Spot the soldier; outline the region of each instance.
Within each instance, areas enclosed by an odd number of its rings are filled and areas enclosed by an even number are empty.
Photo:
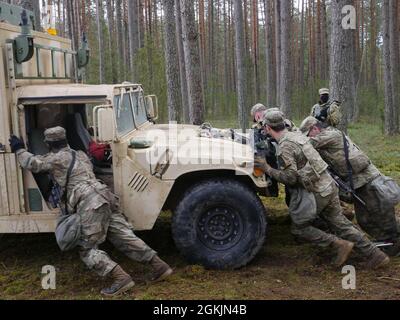
[[[322,123],[312,117],[308,117],[303,122],[300,130],[311,138],[311,143],[321,156],[341,179],[348,183],[357,196],[365,202],[365,205],[356,199],[354,199],[355,214],[358,222],[362,229],[378,241],[389,242],[396,244],[387,252],[392,255],[397,255],[400,251],[400,224],[395,215],[395,209],[393,205],[387,206],[382,199],[374,186],[384,184],[386,179],[372,163],[368,157],[342,132],[332,127],[325,129]]]
[[[253,124],[252,128],[257,129],[255,128],[260,127],[260,123],[261,123],[263,118],[263,114],[267,109],[267,107],[260,103],[259,103],[255,105],[254,105],[251,110],[251,117],[253,120]]]
[[[264,124],[268,133],[279,143],[279,149],[278,156],[280,169],[275,169],[268,165],[264,159],[256,159],[256,166],[260,167],[272,178],[290,187],[291,200],[289,210],[292,220],[292,233],[299,238],[322,247],[330,247],[338,252],[334,262],[338,267],[345,262],[354,247],[368,259],[367,267],[374,269],[390,263],[389,257],[372,244],[365,235],[358,230],[352,223],[343,216],[338,194],[338,190],[327,170],[327,165],[312,146],[307,138],[299,132],[290,132],[285,128],[284,117],[278,111],[265,113]],[[318,215],[325,220],[334,234],[330,234],[319,229],[312,224]]]
[[[107,239],[117,248],[128,256],[132,260],[141,262],[150,263],[154,270],[154,281],[162,280],[172,273],[172,268],[159,258],[156,252],[134,234],[132,228],[120,210],[118,200],[108,187],[97,180],[93,172],[92,164],[84,152],[72,150],[69,146],[66,137],[66,131],[61,126],[48,129],[44,131],[45,141],[51,150],[48,154],[41,156],[36,156],[26,151],[23,141],[15,136],[10,137],[11,150],[16,153],[19,162],[22,167],[35,173],[44,172],[50,173],[55,181],[67,196],[60,205],[67,207],[69,213],[79,214],[81,223],[81,236],[78,242],[80,257],[87,267],[103,277],[110,275],[113,282],[111,286],[102,290],[101,293],[105,295],[115,295],[129,290],[134,284],[132,278],[115,262],[103,251],[98,249],[99,245]]]
[[[329,89],[325,88],[321,88],[319,91],[320,100],[318,104],[317,104],[312,107],[311,116],[314,117],[328,126],[332,126],[334,127],[338,126],[341,120],[342,116],[340,102],[336,101],[330,101],[330,94]]]
[[[276,111],[281,112],[281,113],[284,118],[285,126],[288,130],[290,132],[294,132],[299,130],[296,126],[291,120],[286,118],[285,114],[279,109],[281,108],[276,107],[274,108],[270,108],[265,112],[274,112]]]

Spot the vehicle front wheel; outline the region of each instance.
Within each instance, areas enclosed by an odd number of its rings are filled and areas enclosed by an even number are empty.
[[[233,269],[242,267],[249,263],[259,251],[264,243],[266,231],[266,217],[265,208],[255,193],[245,185],[237,181],[225,179],[204,181],[187,190],[177,207],[172,220],[172,231],[174,240],[177,247],[186,259],[193,263],[203,265],[207,268],[220,269]]]

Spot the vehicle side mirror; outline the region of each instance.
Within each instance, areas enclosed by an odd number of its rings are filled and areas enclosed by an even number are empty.
[[[114,113],[112,108],[110,107],[98,106],[93,111],[94,115],[93,120],[94,118],[94,138],[96,142],[107,143],[113,141],[115,137],[114,124]]]
[[[152,121],[156,121],[158,118],[158,99],[156,95],[149,95],[145,97],[146,110],[148,119]]]

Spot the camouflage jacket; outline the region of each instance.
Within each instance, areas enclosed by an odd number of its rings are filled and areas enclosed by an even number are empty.
[[[320,134],[315,137],[311,138],[311,143],[321,156],[335,171],[344,181],[348,181],[348,172],[344,149],[343,133],[339,130],[332,127],[323,130]],[[353,180],[354,188],[357,189],[374,180],[380,173],[378,169],[374,166],[366,155],[352,142],[350,138],[346,136],[349,146],[349,160],[353,169]]]
[[[69,178],[67,189],[67,200],[68,210],[70,213],[81,210],[97,209],[108,202],[105,196],[108,192],[108,188],[96,179],[93,170],[92,164],[87,155],[81,151],[76,151],[76,161]],[[67,172],[72,160],[72,152],[70,147],[64,147],[56,153],[51,152],[44,155],[34,155],[23,149],[17,151],[18,160],[22,168],[29,170],[35,173],[44,172],[51,174],[53,178],[58,184],[64,193],[66,188],[66,180]]]
[[[337,127],[340,123],[342,116],[341,108],[339,104],[336,102],[332,102],[330,101],[324,104],[317,104],[313,106],[311,112],[311,116],[316,118],[321,121],[326,123],[330,126]],[[326,118],[324,117],[321,118],[321,114],[325,110],[326,110]]]
[[[322,159],[316,150],[311,145],[308,138],[303,135],[299,132],[286,132],[279,142],[279,150],[277,154],[279,161],[280,170],[269,168],[266,173],[271,177],[284,184],[290,186],[301,186],[312,192],[319,193],[324,197],[330,194],[333,190],[334,181],[327,171],[327,165]]]

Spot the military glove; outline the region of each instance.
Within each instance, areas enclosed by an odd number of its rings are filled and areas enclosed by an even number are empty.
[[[256,157],[254,161],[254,167],[262,170],[266,172],[271,168],[269,164],[267,162],[265,158]]]
[[[12,135],[9,140],[10,145],[11,149],[12,152],[14,153],[21,149],[23,149],[25,148],[25,144],[24,144],[23,140],[14,135]]]

